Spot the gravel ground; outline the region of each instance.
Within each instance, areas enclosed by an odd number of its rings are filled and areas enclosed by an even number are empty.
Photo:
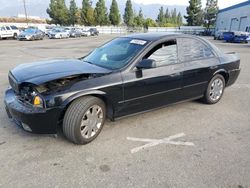
[[[5,112],[3,100],[5,90],[8,86],[8,70],[20,64],[44,59],[81,57],[94,48],[114,37],[110,35],[101,35],[103,36],[77,39],[46,40],[29,42],[24,41],[4,40],[0,41],[0,138],[0,187],[66,187],[184,187],[196,187],[200,188],[207,187],[245,188],[250,187],[250,85],[250,44],[229,44],[219,41],[213,41],[217,46],[227,52],[235,51],[240,55],[242,71],[235,85],[226,89],[222,100],[217,105],[205,105],[196,101],[188,102],[168,107],[139,115],[126,118],[113,122],[107,121],[99,137],[88,145],[78,146],[67,141],[61,132],[55,137],[51,135],[38,135],[27,133],[20,129],[12,122],[8,118]],[[176,139],[176,141],[192,142],[194,146],[173,145],[164,143],[135,153],[131,153],[132,149],[145,144],[141,142],[130,141],[126,137],[131,137],[155,139],[161,139],[184,132],[185,136]]]

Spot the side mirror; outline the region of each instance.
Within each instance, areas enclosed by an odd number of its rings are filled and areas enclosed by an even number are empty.
[[[156,63],[155,60],[151,59],[144,59],[140,61],[136,66],[137,69],[146,69],[155,68],[156,67]]]

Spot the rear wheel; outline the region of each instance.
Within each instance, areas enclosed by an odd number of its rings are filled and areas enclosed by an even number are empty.
[[[205,103],[210,104],[214,104],[218,102],[222,97],[224,92],[225,84],[225,80],[223,76],[219,74],[218,74],[214,76],[209,83],[204,96],[203,99]]]
[[[102,128],[105,120],[106,114],[106,110],[104,102],[98,98],[90,96],[86,96],[88,97],[84,97],[77,99],[70,105],[65,114],[63,122],[63,131],[68,140],[72,141],[76,144],[86,144],[90,142],[96,138],[101,131]]]

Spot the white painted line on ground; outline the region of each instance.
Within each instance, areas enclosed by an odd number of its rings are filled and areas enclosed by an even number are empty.
[[[151,147],[156,146],[160,144],[168,144],[177,145],[190,146],[194,146],[194,143],[190,142],[174,141],[171,140],[176,139],[185,136],[185,134],[184,133],[180,133],[175,135],[174,135],[161,139],[153,139],[143,138],[127,137],[127,140],[139,142],[147,142],[147,144],[134,148],[131,151],[131,153],[135,153],[141,150]]]

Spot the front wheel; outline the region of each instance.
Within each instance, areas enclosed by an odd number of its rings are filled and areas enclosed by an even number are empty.
[[[96,138],[101,131],[102,128],[105,121],[106,114],[106,110],[104,102],[98,98],[90,96],[86,96],[88,97],[84,97],[77,99],[70,105],[65,114],[63,122],[63,131],[68,140],[69,140],[76,144],[86,144],[90,142]]]
[[[204,95],[203,100],[205,103],[210,104],[214,104],[218,102],[222,97],[224,92],[225,84],[225,80],[223,76],[219,74],[218,74],[214,76],[209,83]]]

